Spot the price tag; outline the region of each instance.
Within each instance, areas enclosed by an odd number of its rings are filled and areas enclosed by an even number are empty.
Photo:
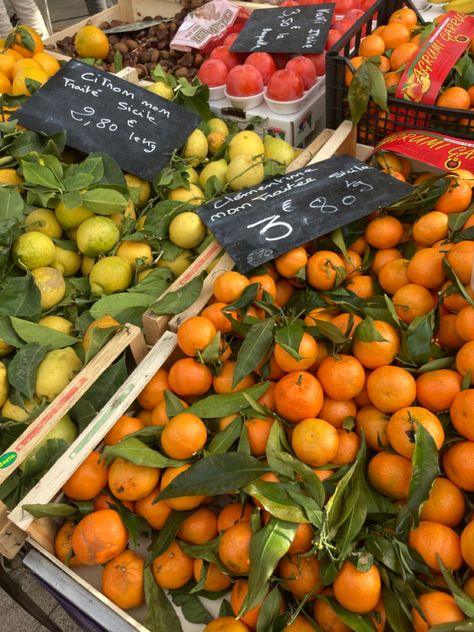
[[[354,158],[342,155],[331,158],[264,182],[258,186],[216,199],[199,208],[198,214],[235,261],[239,270],[245,272],[300,245],[368,215],[373,211],[402,199],[413,191],[412,187]]]
[[[334,3],[302,6],[294,6],[266,9],[254,10],[240,33],[231,47],[231,51],[248,53],[257,52],[300,54],[300,55],[321,53],[324,49],[335,5]]]
[[[66,129],[68,145],[87,153],[99,151],[104,151],[114,158],[122,168],[149,181],[166,165],[172,152],[182,146],[189,135],[200,124],[200,118],[195,114],[134,84],[75,60],[71,60],[23,105],[16,114],[22,126],[51,135]]]

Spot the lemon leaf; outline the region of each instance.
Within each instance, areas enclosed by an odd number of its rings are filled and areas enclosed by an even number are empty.
[[[115,213],[122,212],[127,205],[127,198],[122,194],[120,192],[110,188],[98,187],[97,188],[91,189],[82,194],[82,203],[84,207],[93,212],[102,215],[109,215]]]
[[[42,325],[16,317],[10,317],[12,327],[21,339],[28,343],[38,343],[51,349],[58,349],[73,345],[78,342],[76,338]]]

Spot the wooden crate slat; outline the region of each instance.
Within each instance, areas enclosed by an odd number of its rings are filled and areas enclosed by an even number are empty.
[[[352,121],[344,121],[334,132],[331,138],[326,143],[307,164],[313,164],[317,162],[331,158],[333,156],[340,154],[347,154],[355,157],[357,144],[356,140],[357,134],[357,128],[352,126]]]
[[[134,341],[142,337],[141,330],[133,325],[129,325],[114,336],[99,352],[72,380],[69,384],[51,403],[26,429],[9,447],[7,451],[16,453],[16,457],[12,462],[4,464],[0,472],[0,483],[5,481],[29,455],[34,448],[43,440],[46,435],[55,425],[87,391],[121,353]],[[143,346],[141,346],[141,351],[136,359],[142,360]]]

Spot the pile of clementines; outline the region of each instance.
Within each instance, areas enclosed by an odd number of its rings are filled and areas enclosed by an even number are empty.
[[[230,270],[215,278],[212,299],[201,313],[182,322],[176,334],[180,353],[156,373],[139,396],[134,416],[122,416],[106,436],[104,449],[92,452],[62,488],[69,501],[92,501],[94,510],[78,520],[65,522],[56,536],[55,554],[68,565],[102,565],[102,592],[120,607],[129,610],[170,594],[190,620],[209,632],[392,630],[396,632],[457,629],[456,622],[474,620],[474,524],[472,510],[474,483],[474,241],[473,174],[459,170],[435,181],[440,188],[435,202],[417,212],[381,211],[345,228],[337,238],[326,237],[291,250],[249,276]],[[384,170],[410,178],[408,163],[393,154],[381,154],[379,161]],[[214,619],[203,606],[191,608],[200,597],[223,598],[219,617]],[[131,532],[144,532],[151,547],[135,546]],[[426,190],[429,174],[417,179]]]

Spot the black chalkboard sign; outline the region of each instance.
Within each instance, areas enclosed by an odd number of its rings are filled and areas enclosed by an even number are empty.
[[[172,152],[183,145],[189,135],[200,123],[200,118],[195,114],[134,84],[75,60],[71,60],[66,64],[17,111],[16,115],[21,125],[29,129],[50,134],[66,130],[68,145],[85,152],[106,151],[124,169],[149,181],[166,165]]]
[[[335,4],[329,3],[316,5],[294,6],[254,10],[231,47],[231,51],[248,53],[255,52],[309,54],[323,52],[325,46]]]
[[[370,214],[374,210],[398,201],[413,191],[412,187],[352,157],[341,155],[265,181],[261,185],[219,198],[200,207],[198,213],[217,239],[231,255],[240,271],[245,272],[295,247]]]

